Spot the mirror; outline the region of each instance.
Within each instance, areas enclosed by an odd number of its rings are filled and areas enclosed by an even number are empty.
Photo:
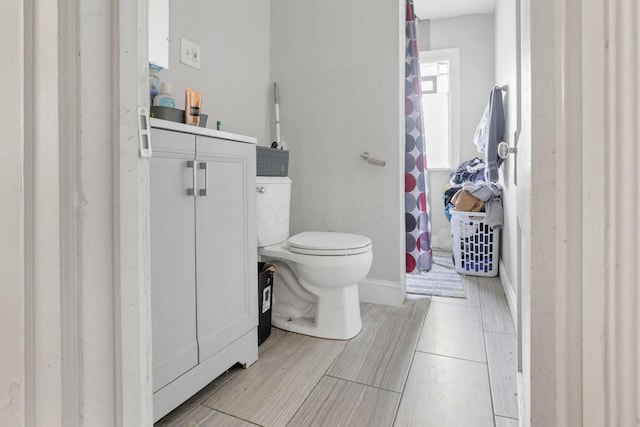
[[[169,0],[149,0],[148,21],[149,63],[167,69],[169,65]]]

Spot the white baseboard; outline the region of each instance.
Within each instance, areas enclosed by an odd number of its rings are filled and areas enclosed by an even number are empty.
[[[401,284],[402,283],[369,278],[368,277],[359,282],[358,286],[359,292],[359,297],[361,302],[386,305],[401,305],[405,300],[405,293]]]
[[[500,273],[499,276],[507,301],[514,325],[517,327],[517,297],[512,283],[506,272],[507,271],[501,258],[499,268]],[[524,422],[525,418],[525,403],[524,388],[522,372],[517,372],[518,404],[518,423],[519,427],[524,427],[529,425]]]
[[[517,325],[517,299],[516,294],[511,281],[506,272],[507,271],[501,258],[499,265],[499,275],[502,286],[505,293],[508,304],[514,325]]]

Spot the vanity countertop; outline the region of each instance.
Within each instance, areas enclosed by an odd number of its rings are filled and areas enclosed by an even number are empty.
[[[211,137],[220,139],[229,140],[253,144],[257,143],[257,138],[217,130],[194,126],[155,118],[151,118],[150,121],[151,127],[154,128],[169,130],[186,133]]]

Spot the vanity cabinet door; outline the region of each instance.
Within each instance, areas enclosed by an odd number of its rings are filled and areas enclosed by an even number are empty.
[[[257,327],[258,320],[257,307],[257,262],[255,204],[255,145],[197,136],[196,140],[197,150],[199,196],[196,201],[197,324],[200,364],[252,329]]]
[[[150,163],[150,201],[151,205],[150,228],[151,262],[152,338],[153,373],[153,392],[157,391],[198,364],[196,325],[195,255],[196,247],[194,232],[195,226],[195,204],[193,195],[188,195],[188,189],[193,187],[194,173],[192,164],[195,158],[195,136],[154,129],[152,133],[153,147],[153,157]]]

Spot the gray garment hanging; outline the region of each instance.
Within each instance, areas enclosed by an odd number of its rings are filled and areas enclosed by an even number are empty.
[[[503,160],[498,155],[498,144],[504,140],[505,123],[503,102],[502,97],[502,91],[500,87],[496,86],[490,92],[489,100],[474,136],[474,140],[479,152],[484,153],[486,166],[485,171],[485,180],[488,182],[495,182],[499,179],[498,168]]]

